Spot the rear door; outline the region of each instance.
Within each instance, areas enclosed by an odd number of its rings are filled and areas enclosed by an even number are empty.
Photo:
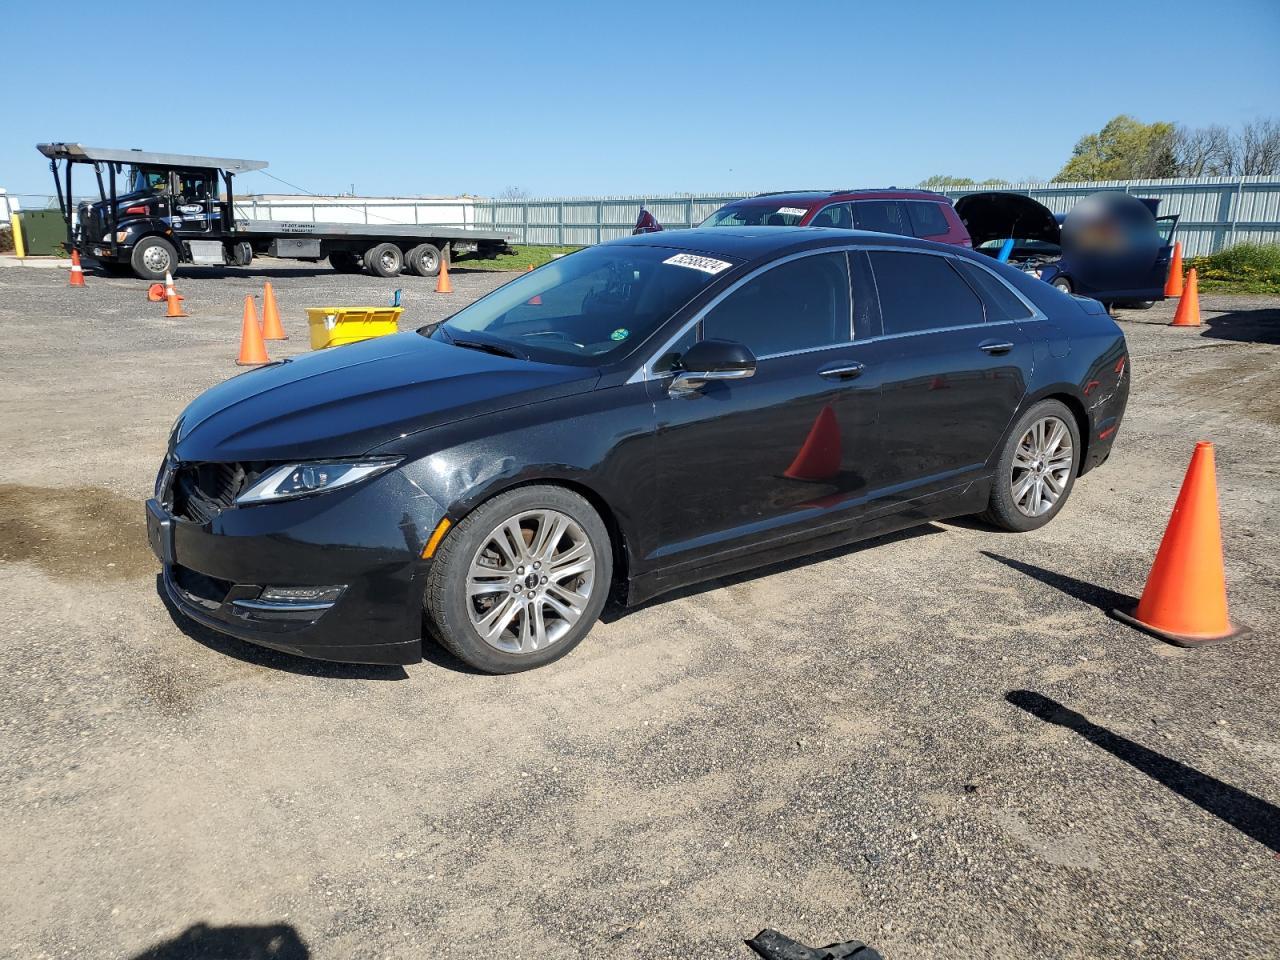
[[[939,242],[946,242],[950,239],[951,227],[942,209],[942,204],[930,201],[904,201],[912,227],[913,235],[919,238]]]
[[[658,425],[657,450],[662,544],[654,556],[694,562],[749,543],[761,536],[795,530],[863,496],[876,472],[875,426],[883,365],[878,358],[885,345],[869,338],[875,297],[863,255],[848,255],[843,251],[823,251],[785,259],[731,288],[665,356],[651,383]],[[691,397],[670,396],[667,387],[674,358],[698,338],[730,339],[746,344],[757,356],[757,372],[749,379],[713,382]]]
[[[907,236],[914,235],[908,212],[902,202],[890,200],[859,200],[852,203],[854,227],[858,229]]]
[[[1034,317],[1023,301],[987,270],[944,254],[901,249],[870,251],[886,343],[891,344],[882,388],[879,436],[883,459],[883,502],[891,507],[961,485],[985,475],[985,466],[1024,397],[1032,365],[1032,342],[1023,326]],[[1002,309],[995,298],[981,294],[970,270],[979,270],[1006,295],[1008,304]]]

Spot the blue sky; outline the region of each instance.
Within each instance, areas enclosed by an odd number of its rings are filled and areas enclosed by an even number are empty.
[[[374,5],[316,1],[231,6],[14,3],[4,13],[7,85],[0,117],[0,185],[15,193],[49,193],[52,185],[34,143],[47,140],[270,160],[271,172],[314,193],[354,190],[361,194],[494,194],[514,184],[537,196],[912,184],[933,173],[1016,178],[1053,176],[1077,139],[1119,113],[1198,125],[1280,113],[1280,2],[1274,0],[1028,3],[678,2],[509,2]],[[239,181],[243,191],[289,192],[277,183],[255,173]]]

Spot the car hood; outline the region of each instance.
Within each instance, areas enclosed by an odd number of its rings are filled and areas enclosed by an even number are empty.
[[[1061,228],[1054,214],[1045,206],[1025,195],[995,191],[964,195],[953,204],[957,214],[966,225],[975,247],[991,240],[1013,238],[1024,240],[1038,240],[1061,245]]]
[[[260,368],[213,387],[195,399],[176,422],[171,442],[173,454],[182,461],[215,462],[308,459],[358,456],[391,439],[466,418],[592,389],[599,376],[591,368],[535,363],[457,347],[411,332],[323,350]]]

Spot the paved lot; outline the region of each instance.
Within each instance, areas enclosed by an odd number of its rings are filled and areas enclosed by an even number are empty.
[[[941,524],[671,597],[601,625],[574,655],[548,669],[503,679],[471,674],[442,655],[404,670],[311,664],[174,623],[158,596],[140,517],[173,418],[195,394],[233,373],[243,294],[260,290],[261,274],[180,279],[191,318],[166,321],[140,282],[90,275],[86,291],[68,289],[61,271],[0,269],[0,879],[0,954],[17,957],[310,957],[743,958],[741,939],[771,925],[813,944],[864,938],[893,958],[1274,957],[1280,938],[1280,647],[1280,301],[1206,296],[1204,329],[1168,329],[1169,307],[1126,314],[1135,388],[1112,462],[1081,481],[1059,519],[1035,535],[1002,535],[967,523]],[[1108,619],[1102,610],[1140,589],[1195,440],[1216,440],[1232,615],[1259,630],[1254,639],[1191,652],[1164,645]],[[282,267],[270,270],[291,338],[276,354],[306,350],[304,305],[388,300],[391,281]],[[456,272],[453,298],[435,296],[428,281],[404,279],[408,323],[427,322],[506,278]]]

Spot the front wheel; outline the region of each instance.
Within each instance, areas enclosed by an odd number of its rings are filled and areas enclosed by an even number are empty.
[[[155,282],[164,280],[166,273],[175,273],[178,265],[178,259],[175,247],[164,239],[159,237],[145,237],[136,244],[131,255],[130,264],[135,275],[141,279]]]
[[[1041,401],[1030,408],[1010,431],[998,462],[988,507],[982,518],[1000,528],[1016,532],[1026,532],[1044,526],[1059,512],[1069,496],[1079,467],[1081,447],[1079,429],[1074,416],[1064,404],[1052,399]]]
[[[612,575],[612,545],[602,518],[582,496],[558,486],[528,486],[502,494],[478,507],[447,534],[435,557],[427,580],[424,602],[429,629],[444,646],[473,667],[489,673],[510,673],[542,666],[565,656],[588,634],[606,603]]]
[[[1059,277],[1052,281],[1052,286],[1069,295],[1073,293],[1071,282],[1067,279],[1063,277]]]

